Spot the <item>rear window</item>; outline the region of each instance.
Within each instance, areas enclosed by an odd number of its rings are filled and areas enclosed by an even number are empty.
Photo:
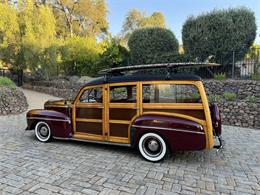
[[[143,103],[198,103],[202,100],[200,100],[200,96],[198,90],[196,86],[187,84],[147,84],[143,85]]]

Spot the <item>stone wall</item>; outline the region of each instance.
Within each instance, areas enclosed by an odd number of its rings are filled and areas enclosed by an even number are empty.
[[[74,99],[78,92],[84,84],[82,83],[73,83],[66,80],[57,80],[59,81],[54,81],[50,82],[46,81],[40,81],[28,83],[23,84],[23,88],[45,93],[59,97],[66,99]]]
[[[236,94],[237,95],[237,99],[240,100],[247,99],[253,96],[259,98],[260,98],[260,81],[252,80],[226,80],[222,81],[214,80],[206,80],[204,81],[203,81],[206,91],[208,95],[218,95],[222,96],[225,91],[231,92]]]
[[[244,80],[226,80],[222,81],[212,80],[205,80],[203,81],[208,97],[212,102],[216,102],[219,107],[221,111],[222,120],[223,124],[235,126],[248,127],[260,129],[260,81]],[[34,82],[30,84],[25,84],[24,88],[30,89],[54,95],[60,97],[70,99],[74,99],[74,98],[79,90],[84,84],[80,83],[74,83],[64,80],[58,80],[60,81],[48,82]],[[236,100],[229,101],[223,98],[223,92],[231,92],[236,94]],[[214,100],[211,100],[213,96],[218,96],[218,99]]]
[[[27,110],[28,106],[26,98],[20,88],[16,87],[0,87],[0,115],[16,114],[21,113]]]
[[[218,96],[218,99],[212,102],[216,102],[220,109],[223,123],[229,125],[245,127],[250,127],[260,129],[260,81],[248,80],[226,80],[222,81],[212,80],[205,80],[203,82],[209,99],[214,99],[210,97]],[[231,101],[226,100],[223,97],[224,92],[230,92],[236,94],[236,99]]]

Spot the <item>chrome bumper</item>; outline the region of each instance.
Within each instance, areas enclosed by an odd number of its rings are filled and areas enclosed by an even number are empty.
[[[216,137],[219,143],[216,145],[214,145],[214,148],[218,150],[217,151],[223,148],[223,141],[221,136],[216,136],[215,139]]]

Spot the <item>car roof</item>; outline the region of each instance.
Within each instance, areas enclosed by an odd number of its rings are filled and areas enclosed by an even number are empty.
[[[85,86],[97,85],[111,83],[133,82],[140,81],[159,81],[172,80],[187,81],[185,80],[192,81],[201,81],[201,79],[199,76],[190,74],[175,74],[167,78],[165,75],[130,75],[116,76],[112,76],[106,75],[108,76],[99,77],[88,82],[87,82]]]

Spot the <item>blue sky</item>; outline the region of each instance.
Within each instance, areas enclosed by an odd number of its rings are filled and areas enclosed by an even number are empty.
[[[182,26],[188,16],[193,15],[195,16],[215,9],[220,9],[234,7],[244,6],[249,8],[255,12],[256,20],[258,31],[256,41],[258,43],[260,43],[260,39],[259,35],[260,31],[260,0],[108,0],[109,15],[108,16],[110,33],[111,31],[113,35],[120,33],[124,19],[129,9],[137,8],[138,9],[144,11],[149,15],[156,11],[162,12],[166,18],[166,22],[167,28],[171,29],[174,33],[179,41],[181,43],[181,32]]]

